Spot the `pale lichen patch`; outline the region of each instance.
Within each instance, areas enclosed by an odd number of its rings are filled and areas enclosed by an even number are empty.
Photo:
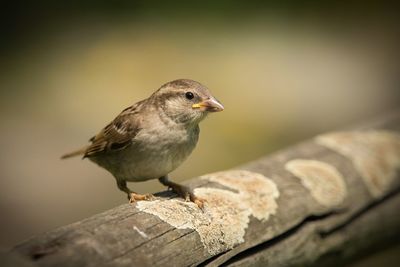
[[[387,131],[376,131],[373,130],[362,132],[357,131],[353,132],[336,132],[323,135],[317,137],[316,142],[329,148],[349,158],[353,163],[355,167],[362,177],[365,184],[372,196],[378,198],[388,191],[396,178],[396,173],[400,167],[400,135]]]
[[[300,179],[301,183],[309,190],[313,198],[320,204],[327,207],[334,206],[341,204],[347,195],[346,183],[345,185],[344,179],[337,169],[331,165],[320,161],[300,159],[296,159],[290,161],[285,164],[285,168],[295,176]]]
[[[137,208],[142,211],[156,216],[174,227],[178,229],[193,229],[198,233],[203,244],[210,254],[214,255],[232,248],[236,245],[244,242],[245,231],[248,225],[251,215],[261,220],[266,220],[270,215],[276,213],[277,205],[275,199],[280,195],[275,184],[264,176],[259,174],[245,171],[231,171],[227,172],[221,172],[201,177],[214,182],[220,183],[225,186],[236,190],[238,192],[233,192],[228,190],[213,188],[196,188],[194,191],[195,195],[206,200],[204,204],[203,210],[199,209],[196,204],[176,199],[168,200],[159,199],[152,201],[142,201],[137,203]]]
[[[277,207],[275,199],[279,197],[279,192],[275,183],[271,180],[260,174],[242,170],[234,170],[236,171],[224,172],[220,172],[203,176],[202,179],[206,179],[210,181],[216,182],[229,188],[236,190],[240,196],[241,201],[245,203],[251,210],[253,216],[260,220],[267,220],[271,214],[275,214]]]

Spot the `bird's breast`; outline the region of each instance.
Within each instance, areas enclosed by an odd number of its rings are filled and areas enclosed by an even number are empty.
[[[173,129],[166,128],[162,129],[154,129],[142,130],[135,138],[132,145],[126,149],[121,157],[117,171],[114,175],[119,176],[125,180],[132,181],[139,181],[158,178],[162,176],[166,175],[178,167],[191,153],[197,144],[199,131],[198,129],[189,130],[183,129]]]

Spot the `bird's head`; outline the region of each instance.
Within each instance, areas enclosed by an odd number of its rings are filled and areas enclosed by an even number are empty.
[[[223,105],[215,98],[211,94],[205,86],[195,81],[187,79],[178,79],[165,84],[151,96],[151,97],[164,112],[168,116],[175,121],[189,125],[196,125],[203,119],[204,119],[209,112],[218,112],[224,109]]]

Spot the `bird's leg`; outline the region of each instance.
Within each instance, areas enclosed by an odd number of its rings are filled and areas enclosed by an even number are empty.
[[[190,201],[198,205],[200,207],[198,208],[203,208],[204,202],[205,200],[195,196],[191,189],[189,187],[170,181],[167,176],[164,176],[159,178],[159,182],[164,185],[169,187],[170,188],[180,196],[186,200],[186,201]]]
[[[117,185],[120,190],[126,193],[127,193],[128,197],[130,203],[133,203],[137,201],[144,200],[150,200],[154,197],[153,196],[152,194],[139,194],[130,190],[127,186],[127,184],[125,180],[121,180],[117,179]]]

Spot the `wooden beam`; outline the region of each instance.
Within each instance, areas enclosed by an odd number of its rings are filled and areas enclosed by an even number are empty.
[[[192,179],[187,184],[193,188],[196,195],[207,200],[202,210],[192,203],[182,201],[170,192],[159,193],[156,200],[123,205],[76,223],[37,236],[15,247],[6,258],[11,262],[16,258],[28,266],[218,266],[296,266],[329,264],[338,265],[400,239],[400,144],[400,111],[386,115],[363,126],[325,134],[284,150],[234,169],[206,175]]]

